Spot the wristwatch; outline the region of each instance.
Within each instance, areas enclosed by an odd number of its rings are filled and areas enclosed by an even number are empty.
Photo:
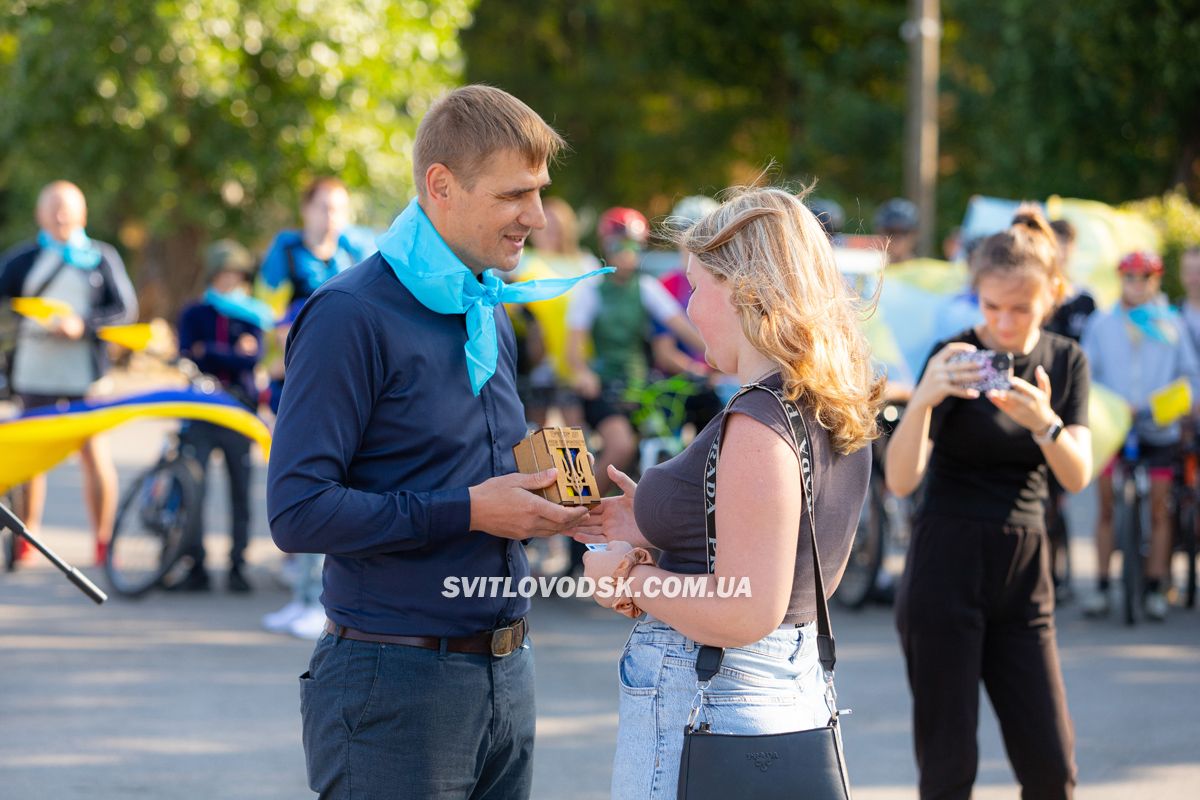
[[[1046,445],[1052,443],[1057,439],[1064,429],[1063,421],[1060,418],[1056,417],[1042,433],[1033,433],[1032,437],[1035,442],[1040,445]]]

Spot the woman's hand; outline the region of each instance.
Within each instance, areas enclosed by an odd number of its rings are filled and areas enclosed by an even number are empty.
[[[598,584],[603,579],[611,576],[625,555],[634,548],[626,542],[617,541],[608,545],[608,549],[604,551],[590,551],[584,554],[583,561],[585,577],[590,578]],[[616,593],[611,591],[605,592],[595,591],[592,598],[601,606],[605,608],[611,608],[617,599]]]
[[[577,526],[572,533],[573,538],[580,543],[587,544],[625,542],[634,547],[652,547],[639,530],[634,517],[633,506],[637,485],[630,477],[613,466],[608,465],[608,475],[623,492],[622,496],[603,498],[600,505],[591,511],[588,517]]]
[[[998,408],[1020,425],[1036,434],[1044,432],[1058,417],[1050,406],[1051,388],[1048,374],[1040,364],[1036,369],[1035,376],[1037,387],[1015,376],[1011,380],[1012,388],[1008,390],[994,390],[987,392],[988,399]]]
[[[977,349],[972,345],[962,342],[951,342],[936,353],[929,361],[922,377],[912,395],[910,404],[921,405],[931,408],[938,406],[949,396],[967,399],[979,398],[979,392],[968,386],[980,379],[981,375],[977,365],[968,361],[950,363],[951,357],[957,353],[972,352]]]

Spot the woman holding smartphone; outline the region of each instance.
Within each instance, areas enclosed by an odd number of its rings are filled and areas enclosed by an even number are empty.
[[[1091,475],[1090,432],[1087,427],[1088,365],[1075,341],[1042,330],[1066,288],[1053,233],[1036,206],[1022,206],[1009,229],[986,239],[979,247],[974,280],[985,322],[936,345],[887,450],[887,485],[897,495],[908,495],[926,480],[895,610],[912,693],[915,748],[922,798],[970,798],[976,773],[979,684],[982,680],[998,718],[1011,764],[1026,798],[1071,798],[1075,782],[1073,735],[1056,645],[1053,590],[1044,515],[1049,470],[1068,491],[1081,491]],[[1008,389],[990,389],[983,383],[992,355],[978,351],[1013,354]]]

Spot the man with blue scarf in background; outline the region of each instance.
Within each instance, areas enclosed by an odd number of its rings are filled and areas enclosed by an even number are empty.
[[[252,412],[258,408],[258,393],[254,371],[263,353],[263,333],[274,325],[269,306],[249,296],[255,265],[254,257],[242,246],[231,240],[220,240],[209,246],[204,262],[208,287],[201,299],[182,310],[179,326],[179,355],[194,362],[201,371],[216,378],[225,391]],[[249,492],[251,481],[251,440],[227,427],[195,419],[184,424],[181,440],[203,468],[207,487],[208,460],[214,450],[222,450],[229,478],[232,546],[230,553],[227,590],[245,593],[252,589],[244,574],[244,553],[248,543],[250,513]],[[174,587],[186,591],[206,591],[211,587],[205,565],[205,551],[201,540],[189,554],[193,558],[189,573]]]
[[[47,324],[26,318],[19,325],[10,384],[25,410],[80,401],[108,369],[106,344],[96,336],[100,327],[135,322],[137,315],[137,299],[120,256],[111,245],[91,239],[86,235],[87,204],[80,188],[62,179],[46,185],[39,195],[35,214],[40,230],[36,241],[17,245],[0,259],[0,302],[19,297],[38,298],[67,305],[71,313],[55,314]],[[86,506],[95,536],[96,566],[103,564],[117,509],[117,476],[105,436],[88,439],[80,452]],[[17,509],[32,533],[38,533],[47,492],[44,474],[29,480],[23,509]],[[25,539],[20,540],[19,558],[27,547]]]
[[[555,482],[554,470],[518,475],[512,449],[525,435],[525,415],[516,390],[516,342],[503,302],[529,302],[561,294],[580,278],[505,284],[493,271],[515,270],[530,232],[546,224],[539,195],[549,185],[548,166],[564,142],[533,110],[505,91],[468,85],[435,102],[420,124],[412,153],[417,197],[378,241],[380,252],[325,282],[306,302],[289,333],[284,387],[268,474],[268,509],[274,541],[283,551],[326,553],[321,600],[329,620],[300,681],[302,722],[309,786],[323,798],[345,798],[354,797],[523,798],[530,794],[534,732],[533,665],[525,618],[529,598],[457,591],[457,578],[519,582],[530,574],[521,540],[563,532],[586,518],[586,510],[562,508],[532,493]]]
[[[1121,282],[1121,298],[1110,311],[1093,314],[1086,325],[1081,343],[1090,363],[1093,380],[1124,398],[1135,416],[1131,438],[1139,458],[1149,467],[1151,520],[1150,552],[1145,565],[1146,593],[1142,600],[1147,618],[1162,621],[1167,615],[1171,542],[1169,495],[1181,440],[1181,425],[1177,422],[1165,426],[1154,423],[1150,410],[1151,395],[1182,378],[1191,383],[1192,397],[1200,397],[1200,363],[1181,316],[1169,306],[1161,292],[1163,264],[1157,253],[1133,252],[1121,259],[1118,266]],[[1113,463],[1108,464],[1098,482],[1100,500],[1096,539],[1099,566],[1097,592],[1084,602],[1085,615],[1106,617],[1111,607],[1109,594],[1111,561],[1114,550],[1113,509]]]

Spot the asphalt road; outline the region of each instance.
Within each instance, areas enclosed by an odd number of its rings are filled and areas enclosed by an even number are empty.
[[[0,798],[179,799],[308,797],[300,740],[296,676],[304,670],[311,644],[260,631],[258,618],[286,602],[288,595],[275,579],[280,557],[270,543],[262,513],[262,468],[258,470],[251,556],[256,591],[251,596],[154,594],[137,603],[114,598],[97,608],[42,559],[0,580]],[[1070,704],[1077,731],[1081,798],[1190,800],[1200,794],[1200,612],[1176,610],[1164,624],[1128,629],[1120,625],[1085,622],[1070,605],[1059,612],[1060,642]],[[615,664],[630,624],[585,600],[538,600],[532,615],[538,678],[538,731],[534,791],[535,798],[607,798],[616,720]],[[844,721],[845,747],[857,799],[915,798],[907,686],[889,609],[850,613],[835,609],[841,706],[855,709]],[[82,509],[78,466],[72,461],[52,473],[44,539],[79,566],[86,566],[91,546]],[[1018,795],[994,721],[984,699],[977,798],[1012,798]],[[113,434],[123,476],[153,460],[164,426],[139,422]],[[209,498],[209,544],[217,568],[225,548],[222,486]],[[1090,558],[1087,540],[1076,541],[1077,562],[1085,577]]]

